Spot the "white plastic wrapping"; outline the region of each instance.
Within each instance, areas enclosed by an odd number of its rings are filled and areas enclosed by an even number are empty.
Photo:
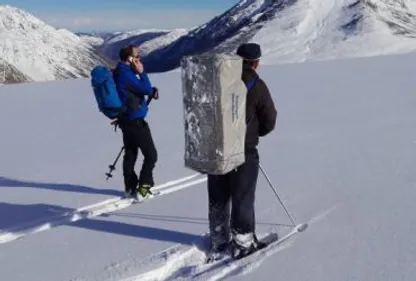
[[[225,174],[243,163],[245,158],[244,151],[246,124],[246,99],[247,89],[241,78],[242,72],[242,61],[240,57],[228,54],[206,53],[204,54],[185,57],[181,60],[182,72],[182,80],[185,138],[185,166],[198,172],[210,174]]]

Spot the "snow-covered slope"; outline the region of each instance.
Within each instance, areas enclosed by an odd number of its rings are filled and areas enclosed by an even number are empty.
[[[202,235],[208,230],[207,193],[204,177],[185,179],[195,173],[184,168],[184,137],[181,75],[177,72],[150,75],[151,80],[160,90],[160,99],[151,102],[148,119],[159,154],[155,172],[157,186],[172,180],[182,179],[160,189],[170,193],[142,204],[130,205],[116,198],[123,192],[121,158],[113,177],[106,182],[105,175],[122,145],[120,130],[115,132],[105,117],[98,112],[88,79],[0,86],[0,126],[2,130],[0,141],[0,233],[0,255],[0,279],[18,281],[81,281],[266,280],[291,280],[348,281],[352,280],[403,281],[416,281],[416,246],[414,242],[416,205],[414,201],[416,194],[416,110],[415,90],[416,54],[404,55],[260,67],[260,74],[267,83],[279,111],[276,130],[260,142],[260,162],[297,223],[308,222],[310,228],[269,251],[255,258],[255,262],[211,269],[203,266]],[[290,230],[290,221],[261,173],[256,198],[257,232],[262,233],[275,229],[282,236]],[[140,154],[137,169],[143,159]]]
[[[181,37],[183,35],[187,33],[187,29],[162,30],[158,29],[150,30],[142,30],[123,32],[119,32],[110,37],[107,37],[99,47],[99,51],[107,57],[113,60],[118,60],[118,53],[121,47],[132,44],[140,47],[141,51],[141,55],[145,56],[149,53],[155,50],[162,48]]]
[[[106,63],[106,60],[90,45],[86,43],[73,33],[63,29],[58,30],[46,24],[25,11],[9,6],[0,6],[0,58],[31,79],[37,81],[52,80],[57,79],[81,77],[87,77],[93,66],[99,63]]]
[[[89,44],[95,47],[98,47],[108,40],[109,40],[115,36],[117,36],[118,32],[76,32],[75,34],[81,38],[83,40]]]
[[[149,71],[166,71],[178,67],[182,56],[203,52],[213,49],[220,51],[233,52],[240,43],[248,41],[254,41],[262,45],[264,52],[264,63],[297,62],[307,60],[368,56],[382,54],[402,53],[416,50],[416,13],[415,4],[409,0],[371,0],[365,1],[355,0],[245,0],[240,2],[220,16],[197,28],[163,48],[158,49],[150,53],[144,60],[146,67]]]
[[[141,29],[137,30],[133,30],[122,32],[114,32],[111,36],[107,36],[106,40],[105,40],[107,44],[112,44],[116,43],[120,41],[127,40],[127,42],[132,42],[136,39],[137,44],[141,44],[142,42],[158,36],[164,34],[165,34],[169,31],[162,29]]]
[[[152,51],[157,50],[163,48],[173,42],[177,40],[184,35],[188,33],[188,29],[175,29],[170,31],[165,34],[148,41],[145,42],[139,46],[141,51],[141,55],[145,56],[151,53]]]
[[[9,84],[16,83],[32,81],[29,77],[25,75],[17,69],[14,66],[0,58],[0,84]]]
[[[251,40],[260,43],[264,49],[264,61],[268,63],[291,62],[319,59],[330,59],[350,57],[358,57],[389,54],[409,52],[416,50],[416,10],[412,10],[406,1],[375,0],[369,1],[345,1],[324,0],[320,1],[299,1],[289,8],[284,10],[258,32]]]
[[[83,35],[78,35],[81,39],[92,46],[96,48],[100,46],[104,43],[104,39],[102,37],[85,34],[81,34]]]

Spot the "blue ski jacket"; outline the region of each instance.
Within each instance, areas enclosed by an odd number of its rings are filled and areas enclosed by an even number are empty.
[[[128,120],[133,120],[141,118],[145,118],[148,112],[148,107],[147,100],[153,93],[153,88],[147,73],[136,74],[130,67],[131,66],[122,62],[118,62],[113,74],[114,79],[120,98],[125,106],[125,112],[122,118],[126,118]],[[138,75],[139,77],[135,76]]]

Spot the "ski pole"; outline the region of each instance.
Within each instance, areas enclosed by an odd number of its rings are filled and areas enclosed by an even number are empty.
[[[115,170],[115,166],[119,159],[123,150],[124,150],[124,146],[123,146],[117,156],[113,164],[110,164],[109,167],[110,170],[107,174],[106,172],[107,177],[106,180],[108,180],[108,179],[113,177],[111,173]]]
[[[296,224],[294,220],[290,214],[289,214],[288,210],[285,205],[280,198],[276,190],[270,180],[266,173],[260,164],[259,163],[259,167],[261,171],[265,177],[269,184],[269,185],[275,194],[277,198],[281,204],[284,208],[286,212],[286,213],[292,222],[294,227]]]
[[[308,226],[308,224],[306,223],[302,223],[304,224],[297,225],[292,217],[289,213],[288,210],[283,202],[280,198],[276,190],[270,180],[266,173],[260,164],[259,163],[259,167],[261,171],[265,177],[269,184],[269,185],[275,194],[277,198],[281,204],[284,208],[286,212],[286,213],[292,222],[294,227],[296,227],[296,230],[299,232],[303,232]]]

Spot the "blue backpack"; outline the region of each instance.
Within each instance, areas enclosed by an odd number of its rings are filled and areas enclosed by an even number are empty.
[[[105,66],[100,65],[93,68],[91,72],[91,85],[93,89],[99,111],[103,113],[107,117],[110,119],[114,119],[118,117],[120,113],[124,112],[124,107],[117,90],[113,77],[112,72]]]

